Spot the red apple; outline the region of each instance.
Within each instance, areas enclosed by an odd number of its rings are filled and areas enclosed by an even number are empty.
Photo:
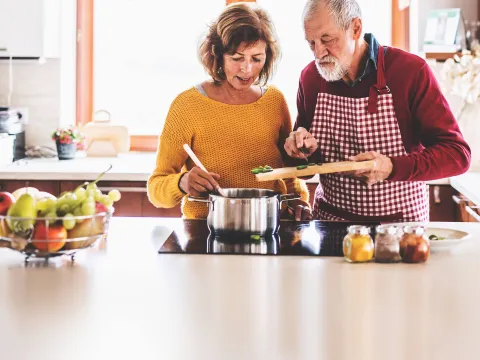
[[[8,210],[13,203],[15,202],[15,198],[11,193],[7,192],[0,192],[0,215],[6,215]]]
[[[65,245],[65,241],[67,238],[67,230],[61,225],[53,224],[49,224],[47,231],[46,221],[38,221],[35,226],[32,244],[39,250],[47,252],[55,252],[61,249]]]
[[[101,213],[106,213],[108,212],[108,208],[102,203],[97,202],[96,205],[96,214]]]

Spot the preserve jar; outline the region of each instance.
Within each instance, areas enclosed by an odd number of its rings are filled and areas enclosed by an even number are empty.
[[[387,263],[392,263],[401,261],[400,250],[400,235],[397,226],[391,225],[380,225],[376,227],[375,246],[375,253],[374,257],[376,262]]]
[[[424,262],[428,259],[430,252],[430,245],[428,240],[425,234],[425,228],[422,226],[405,226],[403,230],[404,230],[404,234],[400,242],[400,253],[403,262],[410,263],[419,263]]]
[[[348,227],[348,233],[345,237],[343,241],[343,252],[345,259],[349,262],[367,262],[373,259],[374,252],[374,246],[372,237],[370,235],[370,231],[369,227],[365,226],[357,225],[353,225]]]

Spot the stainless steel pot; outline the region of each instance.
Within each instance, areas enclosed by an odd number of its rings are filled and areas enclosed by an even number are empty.
[[[273,234],[278,232],[280,217],[280,209],[282,202],[301,198],[295,194],[287,194],[283,195],[272,190],[262,189],[236,188],[224,188],[225,197],[214,194],[209,194],[209,199],[201,198],[189,197],[189,201],[194,201],[208,203],[209,209],[209,213],[207,219],[208,226],[211,232],[216,233],[241,232],[260,235]]]
[[[207,253],[218,254],[250,254],[273,255],[278,253],[280,239],[278,234],[263,236],[245,234],[242,238],[238,236],[220,235],[210,234],[207,240]],[[252,239],[251,237],[257,236],[260,238]]]

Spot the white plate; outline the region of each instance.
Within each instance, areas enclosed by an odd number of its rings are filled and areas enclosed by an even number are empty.
[[[463,242],[472,236],[468,233],[463,231],[452,229],[427,227],[425,232],[428,239],[431,235],[435,235],[439,238],[445,238],[442,240],[430,240],[430,247],[432,252],[443,251],[449,251],[458,245],[463,244]]]

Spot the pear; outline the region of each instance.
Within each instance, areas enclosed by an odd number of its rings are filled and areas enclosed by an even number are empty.
[[[17,200],[21,197],[20,196],[26,193],[32,194],[34,198],[37,198],[38,193],[40,192],[37,188],[31,187],[22,187],[24,188],[20,188],[14,191],[12,194]]]
[[[15,233],[21,233],[25,232],[30,229],[32,229],[35,222],[36,212],[36,201],[33,195],[29,193],[23,193],[18,199],[9,209],[7,213],[7,226]],[[26,220],[12,219],[8,218],[9,217],[18,217],[31,218]]]

